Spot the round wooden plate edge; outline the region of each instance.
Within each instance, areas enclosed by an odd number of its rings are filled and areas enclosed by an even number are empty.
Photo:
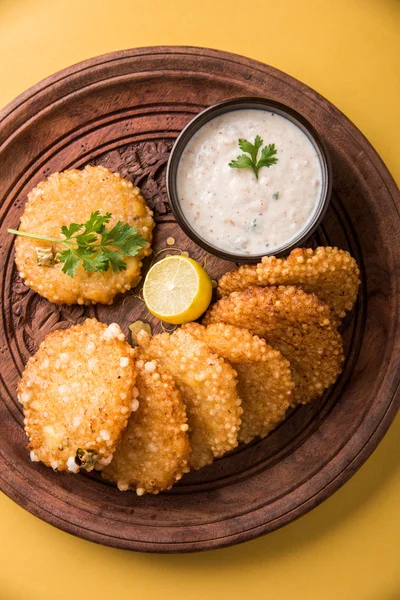
[[[206,541],[171,544],[162,543],[162,548],[156,548],[154,542],[146,543],[118,539],[116,544],[112,538],[87,530],[84,537],[79,528],[53,515],[49,519],[49,512],[43,511],[26,497],[22,498],[17,490],[0,476],[5,485],[0,485],[5,494],[36,516],[42,518],[43,513],[47,515],[46,521],[65,531],[92,541],[111,546],[147,552],[182,552],[197,551],[218,548],[244,542],[276,529],[301,516],[329,497],[358,470],[371,454],[383,437],[393,420],[399,408],[400,400],[399,389],[397,388],[383,417],[362,448],[349,464],[326,486],[319,490],[307,500],[293,510],[279,518],[273,525],[258,526],[243,532]],[[263,63],[234,54],[216,50],[186,46],[152,46],[108,54],[83,61],[46,78],[19,96],[0,112],[0,123],[9,118],[11,114],[34,96],[64,78],[83,70],[121,57],[138,56],[144,51],[155,54],[159,52],[179,52],[183,54],[191,50],[221,58],[225,56],[253,67],[256,62],[262,67],[266,67]],[[359,129],[352,124],[373,156],[375,165],[379,159],[385,171],[380,174],[391,191],[394,203],[399,212],[399,204],[396,199],[397,186],[382,160]],[[304,86],[308,93],[323,98],[320,94]],[[344,114],[338,109],[332,106],[332,112],[336,111],[338,116]],[[293,78],[280,71],[283,77]]]
[[[196,54],[200,53],[205,56],[209,55],[218,58],[230,59],[254,67],[256,63],[262,68],[268,67],[278,73],[287,80],[294,80],[309,94],[321,99],[325,102],[329,102],[324,96],[303,82],[279,69],[255,59],[231,52],[205,47],[184,45],[168,46],[145,46],[106,53],[77,62],[52,74],[30,87],[0,109],[0,123],[8,118],[11,114],[34,96],[67,77],[88,69],[94,66],[98,66],[122,58],[126,58],[143,55],[144,52],[151,54],[164,53],[173,53],[186,54],[191,51]],[[331,109],[339,117],[344,117],[363,139],[374,156],[374,161],[378,158],[384,168],[388,181],[393,192],[398,192],[398,187],[386,164],[362,132],[349,117],[333,104],[329,103]],[[400,214],[400,200],[399,198],[398,209]]]
[[[357,454],[333,480],[314,493],[305,501],[275,521],[234,534],[197,542],[182,542],[170,543],[160,542],[159,545],[153,541],[148,543],[112,537],[108,535],[101,534],[66,521],[35,504],[31,499],[21,495],[17,488],[3,478],[0,471],[0,488],[3,493],[33,515],[65,532],[95,543],[121,549],[149,553],[191,553],[223,548],[246,542],[276,530],[298,519],[329,498],[357,472],[375,450],[387,432],[395,417],[400,409],[400,384],[395,391],[387,410],[376,428]],[[359,431],[351,440],[356,443],[362,435]],[[336,458],[340,456],[342,449]]]

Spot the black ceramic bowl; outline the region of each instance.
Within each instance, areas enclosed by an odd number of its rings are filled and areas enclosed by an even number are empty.
[[[292,108],[276,101],[262,98],[244,97],[225,101],[212,106],[204,110],[191,120],[182,131],[175,142],[168,161],[166,180],[169,199],[172,210],[178,223],[189,237],[197,244],[212,254],[224,259],[237,262],[251,263],[259,262],[262,257],[271,254],[281,256],[290,252],[293,248],[302,246],[314,232],[322,220],[329,203],[332,185],[331,165],[325,145],[313,127],[305,118]],[[187,220],[182,210],[177,193],[177,171],[181,156],[188,142],[197,131],[209,121],[224,113],[241,109],[258,109],[271,111],[288,119],[303,131],[313,145],[321,163],[322,179],[321,195],[318,206],[312,219],[297,237],[273,252],[250,256],[228,252],[221,249],[200,237]]]

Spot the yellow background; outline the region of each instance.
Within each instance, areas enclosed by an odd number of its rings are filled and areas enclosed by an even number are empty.
[[[266,537],[232,548],[195,555],[162,556],[137,554],[102,547],[71,536],[45,524],[0,494],[0,600],[79,600],[141,598],[229,599],[318,600],[400,600],[400,421],[399,417],[373,455],[355,476],[330,499],[300,520]],[[400,75],[400,2],[391,0],[197,0],[0,0],[0,107],[44,77],[77,61],[113,50],[147,45],[174,44],[206,46],[236,52],[271,64],[302,80],[339,107],[366,134],[399,183],[400,179],[399,127]]]

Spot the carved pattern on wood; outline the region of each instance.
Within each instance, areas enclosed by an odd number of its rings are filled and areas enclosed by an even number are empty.
[[[29,353],[34,354],[47,334],[58,329],[63,329],[80,322],[87,316],[87,308],[79,305],[57,305],[53,304],[26,286],[14,269],[12,291],[12,318],[14,331],[19,332]]]
[[[108,152],[95,160],[94,164],[103,166],[115,172],[119,172],[121,176],[129,180],[140,189],[144,198],[157,217],[164,216],[172,212],[168,202],[165,177],[168,158],[173,145],[173,139],[164,139],[153,142],[148,141],[134,143]]]

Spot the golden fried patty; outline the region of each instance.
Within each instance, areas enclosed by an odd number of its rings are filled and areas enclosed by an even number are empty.
[[[102,474],[105,479],[115,482],[120,490],[135,489],[138,495],[149,493],[155,494],[168,489],[188,471],[188,460],[190,452],[186,411],[181,395],[170,375],[155,361],[147,361],[141,352],[137,349],[135,359],[137,371],[137,380],[136,385],[138,392],[136,408],[132,413],[110,464],[103,469]]]
[[[341,318],[352,308],[356,300],[360,281],[359,276],[359,268],[354,258],[346,251],[333,247],[319,247],[315,250],[308,248],[298,248],[292,251],[286,259],[278,259],[274,257],[263,257],[261,264],[257,265],[257,274],[259,285],[294,285],[299,286],[308,293],[315,293],[322,302],[326,303],[337,316]]]
[[[189,428],[189,438],[192,451],[189,461],[190,468],[198,469],[212,462],[214,457],[219,457],[237,446],[242,411],[241,402],[236,389],[237,385],[236,373],[228,363],[209,350],[208,346],[180,328],[171,335],[162,334],[151,337],[143,331],[139,332],[137,339],[148,360],[156,359],[169,373],[175,381],[181,393],[187,409]]]
[[[237,372],[239,395],[242,401],[243,414],[241,427],[239,433],[239,441],[248,443],[255,437],[264,437],[282,421],[290,404],[293,384],[289,362],[276,350],[267,345],[264,339],[252,334],[247,330],[223,323],[213,323],[206,327],[196,323],[190,323],[183,326],[185,330],[206,343],[213,352],[227,360]]]
[[[219,296],[222,297],[227,295],[235,291],[240,291],[254,285],[258,285],[257,269],[257,265],[243,265],[233,270],[226,273],[219,279],[217,291]]]
[[[88,319],[81,325],[76,325],[66,330],[60,330],[50,333],[42,343],[36,354],[29,359],[18,386],[18,397],[23,406],[25,418],[24,422],[33,461],[40,461],[58,471],[78,472],[80,468],[91,470],[97,462],[102,466],[110,461],[122,431],[126,427],[132,406],[136,373],[133,357],[134,350],[125,342],[125,338],[118,325],[114,323],[108,326],[93,319]]]
[[[315,250],[308,248],[298,248],[292,251],[287,258],[264,257],[259,265],[245,265],[223,275],[218,284],[218,291],[220,296],[225,296],[234,291],[239,291],[254,285],[264,286],[273,285],[293,285],[298,286],[308,293],[315,293],[322,302],[326,303],[337,316],[341,318],[352,308],[356,300],[360,281],[359,276],[359,268],[354,258],[346,251],[333,247],[319,247]]]
[[[116,294],[136,286],[140,280],[141,266],[141,259],[151,253],[150,246],[154,224],[151,211],[147,206],[138,189],[128,181],[102,167],[87,166],[84,170],[71,170],[53,174],[30,192],[26,206],[20,222],[20,230],[50,237],[60,238],[60,229],[62,225],[87,222],[92,212],[98,211],[102,214],[111,213],[112,217],[107,227],[112,228],[119,220],[138,228],[138,232],[149,242],[136,256],[124,258],[128,269],[115,274],[111,268],[105,272],[86,272],[81,265],[73,278],[62,272],[62,263],[57,263],[53,266],[39,266],[37,250],[53,247],[51,243],[24,237],[17,237],[15,244],[15,259],[20,276],[28,286],[52,302],[59,304],[89,304],[96,303],[111,304]],[[64,247],[53,244],[54,250],[63,250]]]
[[[234,292],[218,301],[206,314],[203,322],[206,326],[211,323],[222,322],[245,328],[254,334],[264,338],[271,346],[279,351],[290,363],[295,386],[293,392],[293,404],[306,403],[317,397],[334,382],[341,371],[343,360],[343,351],[341,337],[336,328],[336,323],[328,306],[320,301],[315,295],[306,293],[300,289],[292,286],[251,287],[241,292]]]

